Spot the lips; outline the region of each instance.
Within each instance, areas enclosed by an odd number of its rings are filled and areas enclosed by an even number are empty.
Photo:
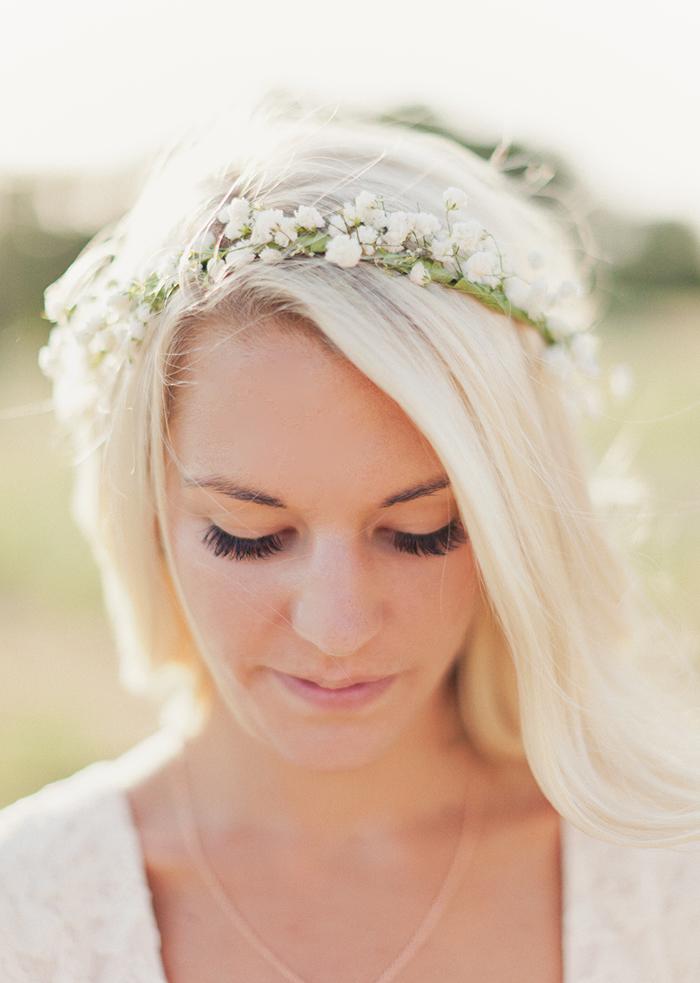
[[[351,683],[347,678],[341,682],[337,680],[318,683],[313,679],[295,676],[272,670],[273,675],[287,692],[292,693],[296,701],[300,700],[314,711],[330,712],[332,710],[356,710],[379,699],[380,695],[392,687],[397,678],[397,674],[381,677],[355,677]]]
[[[292,678],[300,679],[304,682],[308,682],[325,689],[334,690],[346,688],[357,685],[376,682],[387,677],[385,676],[363,677],[345,677],[341,680],[324,680],[313,677],[302,677],[296,676]]]

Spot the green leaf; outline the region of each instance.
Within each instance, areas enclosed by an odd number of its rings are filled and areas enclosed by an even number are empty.
[[[432,261],[427,259],[422,260],[424,266],[429,273],[432,281],[442,284],[451,284],[454,279],[454,274],[447,270],[443,265],[436,261]]]
[[[303,235],[299,235],[294,243],[292,255],[302,252],[307,253],[316,254],[324,252],[327,244],[330,238],[330,234],[326,233],[311,232]]]

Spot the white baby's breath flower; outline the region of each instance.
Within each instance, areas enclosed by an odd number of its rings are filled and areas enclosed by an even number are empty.
[[[433,260],[441,264],[445,271],[451,274],[453,277],[459,275],[459,269],[458,264],[453,255],[454,246],[448,238],[437,238],[430,241],[429,252]]]
[[[419,212],[415,214],[414,223],[414,230],[417,236],[422,237],[429,237],[437,233],[441,228],[441,221],[435,216],[426,212]]]
[[[137,318],[131,318],[125,325],[125,331],[126,335],[130,340],[139,342],[142,341],[145,336],[147,326],[146,322]]]
[[[450,239],[458,249],[458,255],[463,258],[468,256],[472,253],[484,249],[484,245],[482,241],[485,235],[485,230],[478,220],[472,219],[468,221],[457,222],[453,225]]]
[[[378,196],[369,192],[363,191],[358,194],[355,199],[355,211],[357,216],[361,222],[380,231],[385,228],[388,220],[387,212],[382,207]]]
[[[507,298],[513,306],[524,310],[528,301],[530,294],[530,285],[517,275],[512,275],[504,278],[503,288]]]
[[[444,263],[449,260],[452,260],[454,246],[449,238],[434,238],[430,245],[430,251],[432,258],[439,262]]]
[[[405,215],[406,216],[405,220],[408,227],[408,233],[415,233],[415,229],[416,223],[418,216],[418,212],[406,212]]]
[[[358,238],[361,244],[363,255],[368,256],[374,255],[376,250],[374,244],[377,240],[379,234],[377,230],[367,225],[361,224],[356,229],[354,233]]]
[[[600,365],[598,359],[598,352],[600,341],[598,336],[588,330],[576,333],[572,338],[570,344],[571,352],[577,366],[587,375],[596,377],[600,372]]]
[[[413,266],[409,274],[410,281],[422,286],[430,282],[431,278],[426,268],[422,262],[418,261]]]
[[[379,200],[377,195],[368,191],[362,191],[355,197],[355,206],[358,214],[364,221],[364,215],[368,210],[372,211],[379,207]]]
[[[469,200],[465,192],[461,189],[454,187],[448,187],[443,193],[442,198],[445,208],[449,210],[460,209],[466,208]]]
[[[222,281],[229,267],[223,259],[219,258],[211,258],[207,264],[207,274],[210,282],[217,284]]]
[[[61,323],[66,321],[65,310],[65,290],[60,281],[56,281],[45,289],[44,294],[44,312],[49,320],[56,323]]]
[[[251,235],[249,241],[253,244],[261,244],[269,242],[273,237],[284,217],[283,211],[279,209],[265,209],[258,211],[255,217]]]
[[[363,220],[365,224],[374,228],[381,232],[387,228],[389,217],[387,212],[382,208],[378,208],[373,210],[367,210],[364,214]]]
[[[120,334],[109,327],[105,327],[95,333],[88,343],[87,349],[90,354],[95,354],[115,351],[119,347],[121,340]]]
[[[106,298],[106,307],[108,312],[108,316],[120,319],[127,316],[131,310],[133,302],[129,296],[124,292],[116,292]]]
[[[155,267],[155,272],[159,280],[163,282],[170,282],[176,280],[180,257],[178,253],[171,253],[161,256]]]
[[[250,203],[245,197],[235,197],[219,211],[217,218],[222,224],[233,223],[245,224],[248,220],[250,215]]]
[[[554,292],[552,300],[554,304],[565,303],[580,297],[582,292],[580,284],[577,284],[570,280],[563,280]]]
[[[238,268],[243,266],[255,259],[256,254],[253,248],[247,247],[243,248],[239,247],[228,251],[224,261],[229,268]]]
[[[225,225],[223,232],[224,236],[231,241],[234,241],[242,236],[245,226],[250,223],[250,213],[251,209],[248,200],[242,197],[236,197],[219,211],[217,219]]]
[[[529,317],[535,320],[543,317],[549,306],[551,300],[547,282],[542,278],[537,278],[531,285],[530,291],[525,304],[525,310]]]
[[[575,365],[568,350],[562,344],[555,344],[546,347],[542,353],[542,358],[552,371],[566,384],[570,384],[573,378],[575,370]]]
[[[547,325],[551,334],[559,340],[572,335],[576,329],[569,321],[557,314],[547,314]]]
[[[357,212],[356,207],[352,202],[345,202],[342,208],[341,213],[346,223],[350,226],[361,220],[361,219]]]
[[[379,234],[376,229],[366,225],[359,225],[356,230],[357,237],[361,243],[375,244]]]
[[[337,213],[334,213],[328,217],[328,231],[331,237],[334,237],[340,234],[348,235],[347,224],[341,214]]]
[[[83,341],[89,340],[96,332],[100,330],[105,323],[104,311],[100,309],[93,304],[86,305],[82,309],[78,307],[71,322],[73,333],[78,340]]]
[[[109,413],[111,406],[111,390],[117,377],[124,363],[123,353],[112,351],[106,353],[100,361],[98,369],[99,383],[99,393],[97,403],[98,412]]]
[[[397,211],[390,214],[387,228],[382,237],[382,242],[392,249],[403,246],[405,240],[412,229],[413,225],[412,217],[408,213],[401,211]]]
[[[227,223],[223,231],[223,236],[232,242],[237,240],[242,237],[246,224],[247,224],[245,220],[233,220]]]
[[[274,241],[279,245],[283,247],[287,246],[297,239],[298,235],[296,226],[296,222],[293,218],[287,217],[283,217],[278,224],[278,228],[274,235]]]
[[[356,237],[345,234],[339,234],[330,239],[327,244],[325,253],[326,259],[335,264],[342,267],[351,267],[355,266],[359,263],[362,253],[362,249],[361,245]]]
[[[224,224],[223,235],[231,241],[235,241],[242,236],[246,226],[250,224],[251,219],[250,214],[250,204],[245,198],[237,197],[221,209],[217,216],[218,220]]]
[[[500,282],[500,262],[497,255],[489,251],[477,251],[470,256],[463,267],[465,276],[473,282],[495,288]]]
[[[268,264],[274,264],[284,259],[284,256],[281,250],[275,249],[271,247],[266,247],[260,252],[259,257],[262,262]]]
[[[195,239],[192,245],[192,250],[197,253],[205,253],[214,247],[216,240],[214,233],[210,230],[208,230]]]
[[[52,329],[49,334],[46,344],[38,351],[38,358],[39,366],[43,374],[51,378],[56,374],[62,363],[65,353],[68,329],[60,326]]]
[[[315,207],[302,205],[297,208],[295,214],[296,223],[300,227],[309,230],[313,230],[317,228],[323,228],[325,221],[319,212]]]

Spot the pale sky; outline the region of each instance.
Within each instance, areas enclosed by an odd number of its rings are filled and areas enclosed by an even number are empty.
[[[0,0],[3,28],[0,40],[1,123],[0,171],[111,170],[149,153],[170,133],[221,98],[239,100],[242,110],[274,85],[288,88],[325,104],[385,106],[411,100],[429,104],[485,138],[522,140],[563,153],[606,205],[642,217],[681,217],[700,227],[700,128],[698,124],[700,11],[698,5],[676,0],[633,2],[626,0],[481,0],[413,5],[362,0],[247,3],[243,0],[121,0],[112,6],[101,0],[37,0],[29,5]]]

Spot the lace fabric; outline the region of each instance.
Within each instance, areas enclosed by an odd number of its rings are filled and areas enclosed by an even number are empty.
[[[127,777],[169,749],[173,736],[161,730],[113,760],[98,761],[0,810],[0,980],[4,983],[168,983],[161,958],[161,941],[138,834],[124,789]],[[700,852],[617,846],[591,837],[561,819],[563,914],[564,983],[700,983]]]
[[[52,783],[0,810],[0,980],[4,983],[167,983],[160,956],[160,940],[136,828],[120,780],[120,760],[95,762],[66,778]],[[126,752],[123,763],[151,753],[153,742],[149,739]]]

